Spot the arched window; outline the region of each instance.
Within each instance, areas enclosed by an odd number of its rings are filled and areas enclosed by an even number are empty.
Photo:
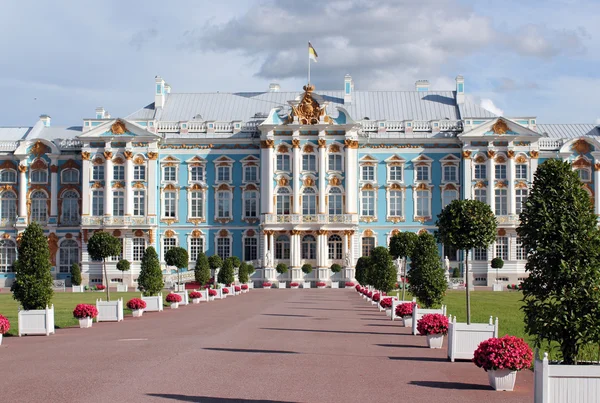
[[[289,189],[285,188],[279,188],[277,192],[277,196],[276,201],[277,201],[276,210],[277,214],[282,215],[286,215],[291,213],[290,205],[290,200],[291,198]]]
[[[314,236],[310,235],[305,235],[302,240],[302,259],[316,259],[316,240]]]
[[[31,194],[31,221],[42,222],[47,222],[47,196],[44,192],[40,191],[36,191]]]
[[[0,182],[3,183],[16,183],[16,177],[17,179],[16,171],[11,169],[5,169],[0,172]]]
[[[71,265],[79,262],[79,247],[76,241],[71,239],[61,241],[59,248],[59,273],[69,273]]]
[[[33,183],[41,183],[39,184],[47,183],[47,170],[44,170],[39,169],[35,170],[32,170],[31,173],[30,182]]]
[[[65,191],[62,195],[61,214],[61,224],[74,224],[78,223],[79,219],[79,202],[78,204],[79,195],[74,190]]]
[[[5,191],[0,194],[0,219],[4,220],[13,221],[16,219],[16,211],[17,207],[16,196],[14,192],[10,191]]]
[[[338,235],[331,235],[328,240],[328,253],[329,259],[342,259],[342,249],[343,245],[342,242],[342,238]]]
[[[284,235],[277,236],[275,243],[275,259],[290,259],[290,241],[288,236]]]
[[[245,191],[244,194],[244,218],[256,218],[258,215],[258,191]]]
[[[10,240],[0,240],[0,272],[13,272],[13,264],[16,259],[16,245],[14,241]]]
[[[190,197],[191,206],[190,213],[191,218],[204,218],[204,191],[192,191]]]
[[[337,187],[332,187],[329,192],[329,198],[328,202],[329,206],[329,215],[338,215],[343,214],[343,204],[342,191]]]
[[[579,176],[582,182],[591,182],[591,171],[589,168],[585,167],[578,167],[575,169]]]
[[[316,215],[316,192],[314,188],[306,188],[303,190],[302,201],[302,215]]]
[[[61,176],[61,182],[64,183],[78,183],[79,181],[79,171],[76,169],[67,169],[62,171]]]

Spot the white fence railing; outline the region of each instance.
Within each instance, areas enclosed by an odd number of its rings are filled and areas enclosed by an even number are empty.
[[[357,222],[357,215],[349,214],[332,215],[326,214],[307,215],[293,214],[284,215],[270,214],[263,214],[263,222],[266,224],[288,224],[286,223],[295,224],[308,223],[323,224],[346,223],[353,223]]]

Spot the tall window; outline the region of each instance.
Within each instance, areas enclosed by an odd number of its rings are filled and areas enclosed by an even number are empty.
[[[146,179],[146,167],[143,165],[135,165],[134,168],[134,180],[139,181],[145,181]]]
[[[316,259],[316,240],[314,236],[310,235],[305,235],[302,240],[302,259]]]
[[[199,182],[204,180],[204,167],[200,165],[198,166],[192,166],[190,169],[190,178],[192,182]]]
[[[487,177],[487,167],[485,164],[477,163],[479,164],[475,164],[474,171],[475,175],[475,179],[486,179]]]
[[[79,181],[79,171],[76,169],[67,169],[62,171],[61,176],[61,182],[64,183],[78,183]]]
[[[334,187],[330,189],[328,202],[329,206],[329,215],[339,215],[343,213],[343,203],[342,192],[339,187]]]
[[[164,192],[163,199],[163,217],[171,218],[175,218],[177,214],[176,203],[176,193],[171,191],[167,191],[169,192]]]
[[[220,259],[225,259],[229,257],[231,253],[231,242],[230,238],[219,237],[221,238],[217,238],[217,254],[222,258]]]
[[[457,182],[457,173],[458,169],[457,166],[451,165],[445,165],[443,168],[443,181],[446,182]]]
[[[94,165],[92,171],[92,180],[96,181],[100,181],[104,180],[104,165]]]
[[[361,179],[364,181],[374,181],[375,179],[375,167],[370,165],[365,165],[361,166]]]
[[[125,173],[124,166],[122,165],[114,165],[113,168],[113,180],[121,181],[125,179]]]
[[[258,215],[258,191],[246,191],[244,194],[244,218],[256,218]]]
[[[123,216],[124,214],[125,192],[123,191],[113,191],[113,216]]]
[[[495,257],[499,257],[505,261],[509,259],[508,237],[500,236],[496,238],[495,253]]]
[[[527,260],[527,256],[525,248],[523,246],[520,238],[517,238],[516,241],[516,259],[519,260]]]
[[[13,265],[16,258],[16,244],[11,240],[0,240],[0,272],[13,272]]]
[[[375,192],[370,190],[362,190],[361,193],[361,215],[366,216],[375,216]]]
[[[66,239],[61,242],[59,248],[59,273],[69,273],[71,267],[73,263],[79,263],[79,247],[76,241],[71,239]]]
[[[342,156],[339,154],[330,154],[329,157],[329,170],[332,171],[342,171]]]
[[[66,191],[62,194],[62,199],[61,224],[74,224],[78,223],[79,219],[79,202],[78,204],[79,195],[74,191],[70,190]]]
[[[229,182],[231,179],[231,166],[227,165],[229,166],[218,166],[217,169],[217,181],[222,182]]]
[[[11,169],[7,169],[0,171],[0,182],[3,183],[16,183],[16,177],[17,179],[16,171],[15,171]]]
[[[47,175],[47,170],[32,170],[30,179],[31,183],[47,183],[47,179],[48,173]]]
[[[13,221],[16,219],[17,202],[15,193],[11,191],[5,191],[0,194],[0,219],[4,220]]]
[[[427,165],[421,165],[416,167],[416,180],[419,181],[429,181],[430,179],[430,167]]]
[[[244,239],[244,260],[249,261],[256,260],[258,256],[258,242],[256,237],[248,237]]]
[[[420,190],[416,192],[416,202],[417,206],[416,211],[416,216],[421,217],[428,217],[431,215],[430,206],[430,192],[427,190]]]
[[[176,182],[177,178],[177,168],[174,166],[164,166],[163,169],[163,181],[168,182]]]
[[[402,192],[397,190],[389,191],[389,216],[395,217],[399,217],[403,216],[403,201]]]
[[[177,246],[177,239],[173,237],[169,238],[165,237],[162,241],[163,245],[163,259],[164,261],[164,257],[169,250]]]
[[[290,259],[290,240],[288,236],[284,235],[279,235],[275,241],[275,259]]]
[[[231,218],[231,192],[227,191],[218,191],[217,194],[217,218]]]
[[[314,188],[304,188],[302,198],[302,215],[316,215],[316,193]]]
[[[192,191],[190,197],[191,206],[190,207],[190,218],[204,218],[204,191]]]
[[[135,190],[133,194],[133,215],[136,216],[145,216],[145,191],[143,190]]]
[[[478,188],[477,190],[476,188],[474,192],[475,196],[475,200],[485,203],[487,203],[487,190],[485,189]]]
[[[495,167],[495,179],[500,179],[502,180],[507,178],[507,166],[504,164],[496,164]]]
[[[331,259],[338,259],[336,260],[342,259],[342,246],[343,248],[342,238],[338,235],[333,235],[329,237],[328,244],[328,258]]]
[[[93,190],[92,193],[92,215],[95,216],[103,216],[104,214],[104,191],[102,190]]]
[[[34,191],[31,196],[31,221],[42,222],[47,222],[47,196],[44,192],[40,191]]]
[[[141,261],[145,252],[146,248],[146,243],[145,239],[140,237],[135,237],[137,238],[133,238],[133,261]]]
[[[317,170],[316,167],[316,156],[312,154],[306,154],[302,156],[302,170],[305,171],[310,171],[314,172]]]
[[[375,247],[375,238],[373,237],[363,237],[362,240],[362,256],[370,256],[372,251]]]
[[[389,169],[390,181],[402,181],[402,166],[396,166],[398,165],[394,166],[391,166]]]
[[[190,241],[190,260],[192,261],[196,261],[199,254],[199,253],[203,252],[204,247],[203,242],[203,238],[191,238]]]
[[[515,167],[516,179],[525,180],[529,179],[528,178],[527,171],[527,165],[525,164],[517,164]]]
[[[517,189],[516,192],[516,214],[520,214],[525,207],[525,205],[528,195],[528,189]]]
[[[458,191],[454,190],[444,190],[442,194],[442,208],[444,208],[454,200],[458,199]]]
[[[282,215],[286,215],[291,213],[290,206],[290,191],[286,188],[279,188],[277,192],[276,203],[276,210],[277,214]]]
[[[258,167],[253,165],[249,166],[245,166],[244,169],[244,181],[247,182],[257,182],[258,180]]]
[[[507,189],[495,189],[495,215],[508,215],[508,204]]]
[[[277,155],[276,164],[276,170],[279,171],[290,171],[290,156],[287,154],[279,154]]]
[[[475,248],[473,252],[474,260],[477,261],[487,261],[487,248]]]

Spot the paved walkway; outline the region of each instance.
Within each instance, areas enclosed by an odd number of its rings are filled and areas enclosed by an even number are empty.
[[[0,350],[0,394],[5,402],[232,402],[236,401],[311,402],[356,402],[377,401],[440,402],[532,402],[533,378],[531,371],[519,372],[515,392],[494,392],[487,386],[487,374],[469,362],[449,363],[445,358],[446,350],[428,350],[424,337],[410,335],[408,329],[386,319],[385,314],[370,306],[352,290],[274,290],[254,290],[244,295],[160,313],[148,313],[138,319],[129,317],[122,323],[95,323],[92,329],[61,329],[51,337],[5,338]]]

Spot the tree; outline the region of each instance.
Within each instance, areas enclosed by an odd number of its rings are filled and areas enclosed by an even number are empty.
[[[180,270],[184,268],[188,268],[189,262],[189,256],[187,250],[181,247],[173,247],[166,252],[165,257],[165,263],[169,266],[174,266],[177,268],[178,280],[178,288],[181,284],[180,275]]]
[[[284,274],[288,272],[288,266],[284,263],[279,263],[278,265],[277,263],[276,269],[277,273],[282,274]]]
[[[256,271],[256,268],[250,264],[247,264],[246,266],[249,277],[250,276]]]
[[[211,275],[210,271],[210,267],[208,259],[204,253],[200,252],[197,257],[195,265],[194,272],[195,281],[199,283],[201,286],[206,284],[210,281]]]
[[[435,234],[437,241],[445,246],[464,251],[464,257],[467,319],[467,324],[470,324],[470,302],[468,256],[469,250],[476,248],[486,249],[495,241],[497,226],[496,218],[489,205],[483,202],[475,200],[454,200],[444,208],[437,218],[436,225],[438,228]]]
[[[41,226],[37,222],[33,222],[26,227],[18,247],[18,254],[19,258],[16,267],[15,279],[11,289],[14,299],[19,301],[24,310],[31,310],[44,309],[50,304],[53,294],[53,281],[51,273],[51,267],[50,252],[48,242]]]
[[[239,268],[241,263],[240,259],[236,256],[231,256],[230,259],[232,259],[233,267],[235,268]]]
[[[368,256],[364,256],[359,258],[356,264],[355,269],[355,277],[359,284],[363,285],[368,285],[369,275],[369,270],[371,266],[370,257]]]
[[[443,299],[447,285],[444,270],[438,252],[438,248],[434,236],[426,232],[422,232],[419,236],[411,257],[411,269],[407,274],[410,285],[410,291],[423,304],[425,308],[429,308],[440,305]]]
[[[242,262],[239,267],[238,274],[239,281],[241,284],[245,284],[249,282],[248,268],[252,266],[244,262]]]
[[[110,297],[109,284],[106,267],[106,258],[113,256],[119,256],[122,251],[122,243],[120,239],[113,236],[106,232],[96,232],[88,241],[87,245],[88,253],[93,260],[102,260],[103,264],[103,269],[106,288],[107,300],[110,301]]]
[[[402,268],[401,277],[405,280],[406,276],[407,259],[411,256],[418,238],[418,234],[411,232],[400,232],[392,237],[389,244],[390,252],[394,260],[400,258],[402,259]],[[405,289],[404,282],[402,285],[402,300],[405,300]]]
[[[305,263],[301,268],[302,272],[306,274],[307,274],[311,273],[313,269],[311,264],[307,263]]]
[[[496,283],[498,283],[498,269],[500,269],[503,267],[504,263],[504,262],[500,257],[496,257],[492,259],[491,263],[491,267],[496,269]]]
[[[164,285],[162,273],[158,256],[154,247],[151,246],[146,249],[142,259],[140,273],[138,279],[138,286],[145,296],[155,296],[163,289]]]
[[[342,269],[342,268],[339,264],[335,263],[331,265],[330,270],[334,273],[339,273]]]
[[[71,280],[72,285],[76,285],[77,286],[81,285],[82,280],[80,267],[77,263],[73,263],[70,268]]]
[[[125,259],[121,259],[117,264],[116,269],[122,272],[122,278],[124,278],[124,272],[130,270],[130,263],[129,261]]]
[[[454,267],[456,268],[453,268],[452,273],[452,277],[455,278],[459,278],[460,276],[460,269],[458,267]]]
[[[217,280],[217,270],[221,268],[223,265],[223,261],[219,255],[213,255],[208,258],[209,265],[211,270],[211,275],[213,276],[215,283]]]
[[[224,261],[221,269],[218,274],[218,282],[222,284],[228,285],[235,282],[234,267],[233,263],[234,263],[233,259],[230,257]]]
[[[587,344],[600,342],[600,236],[595,215],[589,197],[578,176],[569,163],[558,160],[549,160],[539,165],[525,208],[520,215],[520,225],[516,230],[527,257],[526,270],[529,275],[522,284],[526,332],[534,336],[534,345],[539,348],[544,341],[548,343],[557,342],[560,346],[563,362],[568,365],[576,362],[580,348]]]
[[[393,263],[392,258],[387,248],[380,245],[372,250],[370,261],[371,264],[370,269],[370,276],[372,280],[372,284],[376,289],[387,293],[392,290],[397,280],[397,270]]]

